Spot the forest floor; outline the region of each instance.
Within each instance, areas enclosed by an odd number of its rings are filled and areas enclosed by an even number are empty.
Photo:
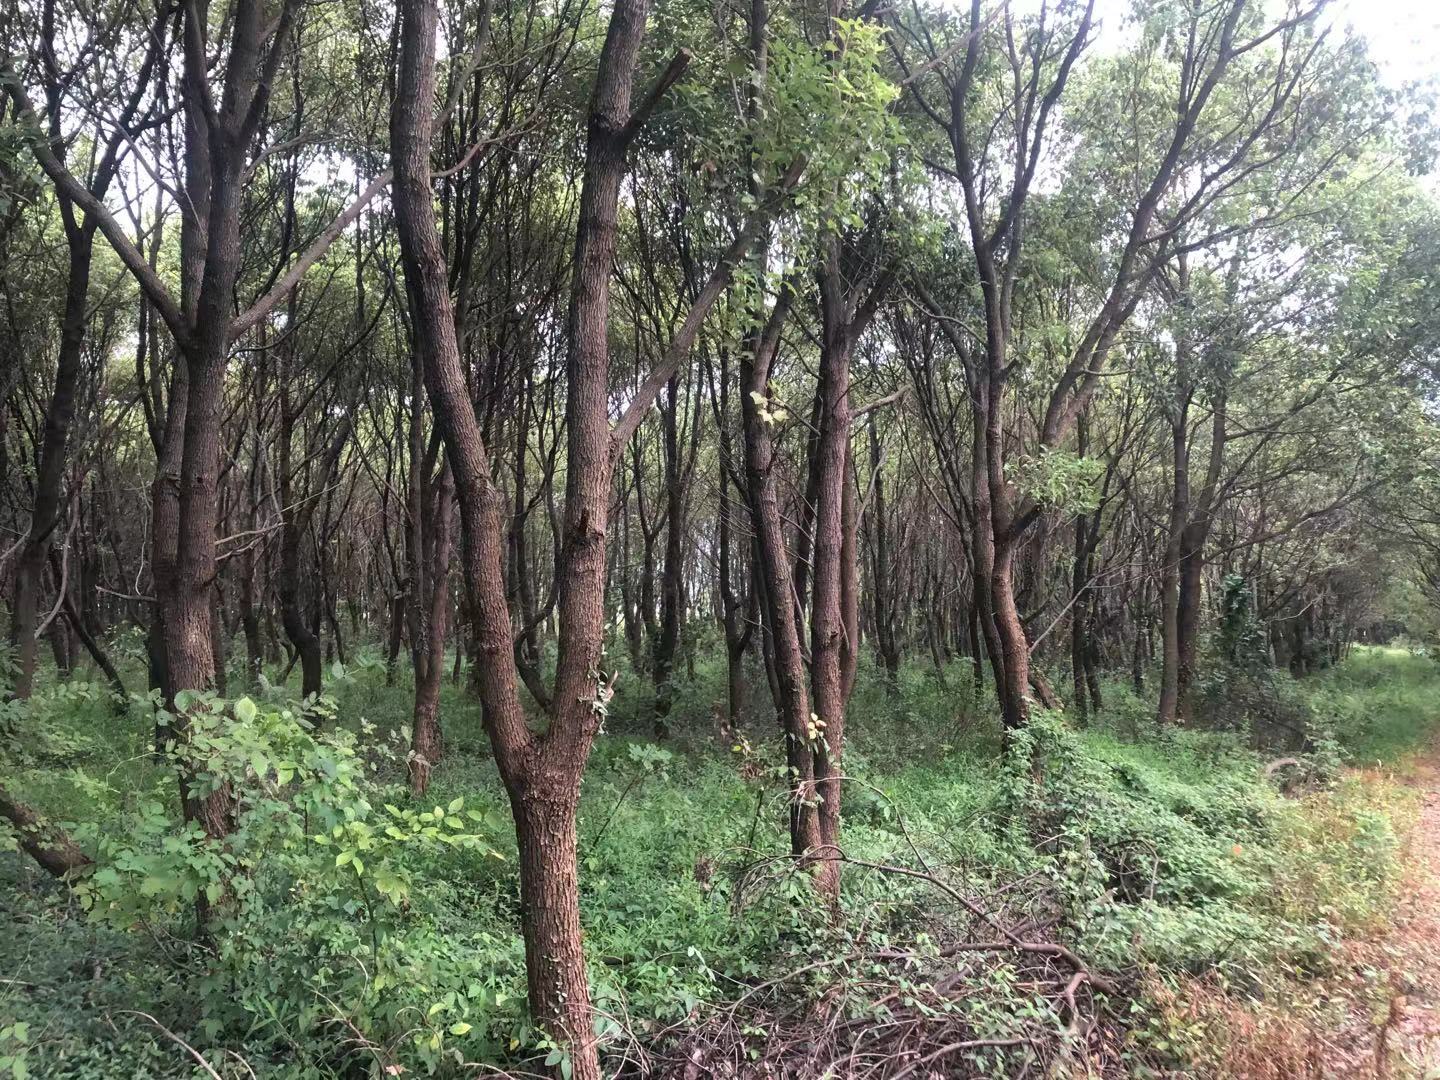
[[[1309,1053],[1304,1075],[1339,1080],[1440,1080],[1440,740],[1425,750],[1389,766],[1351,769],[1349,775],[1366,785],[1391,786],[1414,795],[1415,813],[1406,830],[1401,877],[1390,914],[1379,931],[1341,941],[1335,978],[1321,982],[1318,996],[1348,1003],[1343,1020],[1332,1029],[1308,1032]],[[1256,1049],[1264,1053],[1266,1038],[1260,1037]],[[1364,985],[1371,991],[1353,992]]]
[[[1418,815],[1409,835],[1409,856],[1405,880],[1390,932],[1378,942],[1377,957],[1384,967],[1392,994],[1388,1016],[1383,1017],[1374,1048],[1375,1070],[1380,1077],[1440,1079],[1440,742],[1416,758],[1405,781],[1421,799]]]
[[[961,700],[950,682],[908,668],[897,696],[872,675],[858,682],[847,766],[862,780],[847,797],[847,918],[838,929],[805,903],[811,895],[768,854],[785,848],[781,785],[768,769],[762,724],[717,743],[707,717],[724,687],[724,662],[707,656],[677,695],[677,736],[657,747],[645,694],[620,697],[590,763],[581,818],[583,911],[597,992],[627,1027],[606,1033],[611,1060],[645,1057],[658,1075],[690,1076],[698,1048],[716,1076],[856,1077],[855,1048],[867,1051],[874,1077],[1120,1076],[1146,1080],[1440,1080],[1440,663],[1417,651],[1371,647],[1308,681],[1270,680],[1262,703],[1313,719],[1317,743],[1289,792],[1234,732],[1153,730],[1153,705],[1119,682],[1106,685],[1106,710],[1084,731],[1037,725],[1051,762],[1043,789],[1006,770],[988,698]],[[172,839],[173,774],[152,759],[145,711],[118,712],[100,685],[49,682],[21,720],[34,737],[5,780],[129,876],[74,895],[0,842],[0,1078],[190,1080],[195,1060],[156,1023],[201,1052],[225,1080],[350,1080],[358,1068],[334,1040],[335,1017],[348,1018],[406,1075],[471,1076],[415,1044],[412,1017],[441,1005],[443,1048],[464,1048],[466,1061],[527,1070],[523,956],[514,929],[515,863],[506,811],[476,708],[460,687],[445,686],[447,759],[430,795],[437,806],[462,806],[505,857],[440,846],[366,855],[371,878],[388,858],[413,886],[374,940],[331,848],[256,832],[256,893],[219,963],[200,963],[188,946],[191,908],[163,891],[187,866]],[[410,690],[359,664],[331,679],[337,743],[364,747],[366,773],[356,790],[374,805],[406,803],[394,732],[410,709]],[[958,895],[1036,940],[1064,943],[1121,991],[1065,1002],[1066,966],[1015,963],[1005,951],[945,951],[945,943],[993,940]],[[966,1061],[919,1067],[925,1055],[956,1042],[984,1048]],[[293,691],[271,686],[260,700],[269,721]],[[81,906],[101,890],[115,917]],[[925,874],[881,873],[913,861]]]

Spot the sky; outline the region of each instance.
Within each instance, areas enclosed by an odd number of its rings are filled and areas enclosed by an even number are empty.
[[[1370,53],[1387,84],[1397,88],[1409,82],[1432,81],[1440,88],[1440,0],[1332,0],[1323,18],[1327,23],[1339,27],[1350,26],[1368,40]],[[1103,52],[1108,38],[1113,44],[1115,28],[1123,22],[1131,7],[1132,0],[1096,0],[1095,13],[1103,28],[1098,46]],[[1009,0],[1013,8],[1021,11],[1038,9],[1044,0]],[[1287,0],[1263,0],[1273,16],[1281,15],[1288,5]],[[959,6],[961,0],[950,0]]]
[[[1440,81],[1440,0],[1338,0],[1329,18],[1339,25],[1352,27],[1368,40],[1370,53],[1387,83],[1397,86],[1414,81]]]

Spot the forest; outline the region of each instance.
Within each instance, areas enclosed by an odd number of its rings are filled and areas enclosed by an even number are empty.
[[[1298,0],[0,0],[0,723],[0,1078],[550,1078],[1425,1077],[1440,1063],[1440,240],[1434,86],[1387,76],[1363,33],[1386,9]]]

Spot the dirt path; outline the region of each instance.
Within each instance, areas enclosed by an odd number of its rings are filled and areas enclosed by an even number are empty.
[[[1419,761],[1409,783],[1420,792],[1422,803],[1418,820],[1410,836],[1409,867],[1403,898],[1396,909],[1394,927],[1384,943],[1392,995],[1389,1016],[1383,1019],[1376,1051],[1376,1074],[1389,1080],[1437,1080],[1440,1076],[1440,745]]]

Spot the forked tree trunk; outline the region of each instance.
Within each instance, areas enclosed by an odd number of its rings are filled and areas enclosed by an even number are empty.
[[[568,1053],[570,1078],[598,1080],[600,1073],[579,925],[575,825],[581,778],[611,690],[602,667],[608,518],[615,462],[698,332],[765,218],[751,218],[694,301],[660,368],[647,378],[612,431],[609,416],[609,290],[617,237],[617,209],[627,147],[658,97],[682,72],[688,56],[673,62],[644,104],[631,114],[631,86],[646,23],[646,0],[616,0],[610,17],[591,100],[567,325],[566,482],[557,596],[558,656],[548,726],[541,736],[530,732],[520,705],[514,636],[503,567],[506,542],[501,494],[491,484],[488,456],[461,362],[443,246],[436,223],[430,169],[438,9],[435,0],[407,0],[401,6],[400,63],[391,121],[395,212],[415,337],[437,423],[454,474],[478,654],[476,667],[487,730],[510,801],[521,848],[522,922],[532,1015]]]
[[[531,1013],[569,1055],[569,1075],[577,1080],[600,1078],[579,920],[575,825],[581,775],[598,723],[599,673],[606,561],[604,544],[611,472],[606,336],[609,282],[632,79],[646,15],[644,0],[620,0],[611,15],[594,94],[571,297],[564,564],[559,598],[560,655],[550,726],[540,738],[528,731],[518,695],[513,636],[502,563],[506,543],[499,494],[491,485],[488,457],[460,359],[444,251],[435,220],[429,156],[434,125],[435,42],[439,10],[434,0],[406,0],[401,7],[400,64],[391,123],[396,218],[416,340],[439,429],[447,447],[460,507],[465,570],[478,645],[477,668],[487,728],[511,804],[520,849],[523,929]]]

